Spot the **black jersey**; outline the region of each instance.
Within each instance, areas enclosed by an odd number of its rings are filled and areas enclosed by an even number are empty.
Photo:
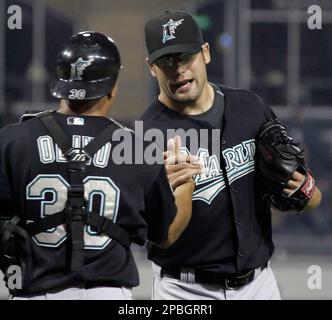
[[[271,214],[269,204],[262,199],[262,194],[255,178],[255,136],[262,123],[272,116],[272,110],[262,102],[260,98],[250,91],[220,86],[220,90],[224,94],[223,98],[216,91],[215,85],[215,100],[211,110],[213,115],[219,114],[222,119],[210,119],[209,114],[194,116],[182,115],[168,108],[157,99],[150,105],[140,119],[144,121],[144,131],[153,128],[160,128],[166,136],[167,129],[196,129],[199,137],[204,130],[208,130],[211,134],[213,128],[222,129],[222,133],[219,140],[211,140],[204,143],[204,139],[199,139],[198,149],[191,150],[187,139],[181,151],[186,152],[199,156],[206,169],[206,173],[200,175],[195,178],[196,187],[193,196],[193,211],[191,221],[176,243],[166,250],[161,250],[154,246],[150,246],[149,253],[149,258],[161,266],[169,265],[177,267],[201,268],[218,272],[234,274],[263,265],[270,259],[273,251],[273,244],[271,238]],[[213,152],[213,142],[221,146],[222,162]],[[222,170],[222,165],[226,170],[230,188],[226,185]],[[213,110],[217,105],[224,110]],[[218,101],[222,98],[225,104]]]
[[[85,194],[89,209],[111,219],[130,233],[132,240],[141,245],[148,239],[157,243],[167,240],[169,226],[175,216],[176,208],[173,195],[163,165],[114,164],[112,152],[122,142],[120,138],[115,140],[110,139],[90,160],[83,178]],[[0,214],[15,214],[28,223],[60,211],[64,208],[67,199],[68,179],[68,171],[66,162],[59,148],[37,118],[5,127],[0,132]],[[133,287],[139,284],[137,268],[131,253],[114,240],[105,235],[99,235],[90,227],[86,226],[84,232],[84,267],[81,273],[68,271],[68,253],[66,224],[38,234],[32,237],[25,263],[23,288],[14,294],[25,295],[49,292],[76,286],[90,287],[99,286],[120,286]],[[134,139],[134,134],[107,118],[90,116],[72,116],[55,113],[56,118],[64,129],[72,138],[73,147],[79,148],[85,145],[112,122],[115,130],[123,130]]]

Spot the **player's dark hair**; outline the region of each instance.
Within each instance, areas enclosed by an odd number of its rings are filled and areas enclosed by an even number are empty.
[[[100,99],[99,97],[99,99],[87,100],[66,100],[66,103],[69,108],[76,113],[79,114],[83,113],[87,111],[93,107]]]

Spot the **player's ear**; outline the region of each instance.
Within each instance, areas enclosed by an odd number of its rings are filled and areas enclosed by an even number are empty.
[[[149,68],[150,72],[153,77],[156,77],[155,68],[157,67],[153,64],[150,64],[149,60],[150,59],[146,58],[146,62]]]
[[[209,44],[207,42],[202,45],[202,51],[203,57],[205,64],[209,64],[211,60],[211,57],[209,49]]]

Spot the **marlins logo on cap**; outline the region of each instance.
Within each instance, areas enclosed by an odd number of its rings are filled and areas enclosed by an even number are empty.
[[[182,24],[183,19],[176,21],[175,21],[172,19],[171,19],[167,22],[168,23],[163,25],[163,43],[164,43],[169,40],[177,38],[175,36],[175,31],[178,26]]]

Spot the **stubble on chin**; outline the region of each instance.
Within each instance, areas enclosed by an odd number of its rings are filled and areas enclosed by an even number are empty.
[[[172,99],[178,103],[181,104],[185,105],[189,105],[196,102],[196,101],[200,95],[200,92],[195,92],[197,93],[185,95],[181,96],[182,95],[173,94],[173,95]]]

